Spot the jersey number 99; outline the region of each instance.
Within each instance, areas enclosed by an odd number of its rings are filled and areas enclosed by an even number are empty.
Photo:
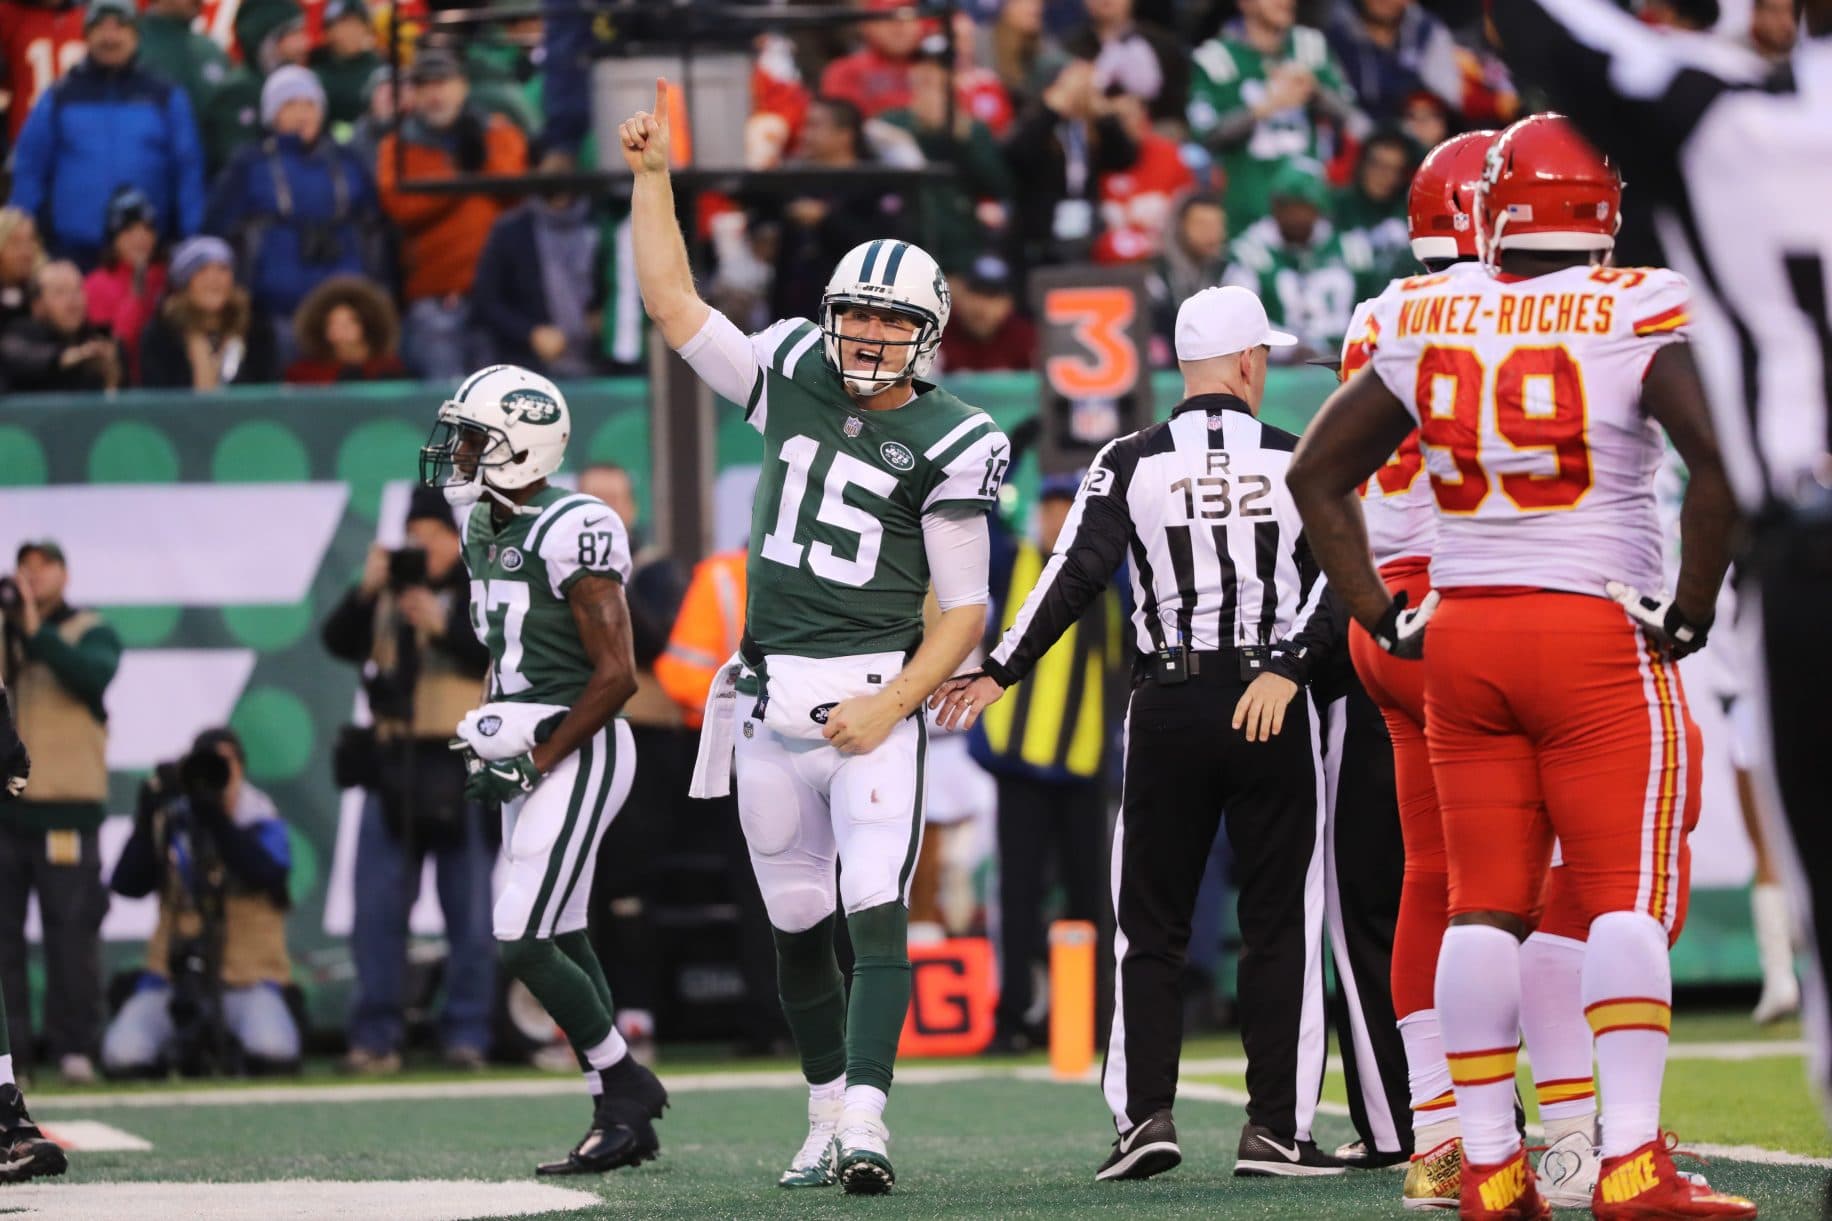
[[[1575,508],[1593,483],[1586,433],[1588,414],[1584,385],[1577,362],[1563,345],[1515,348],[1494,367],[1492,385],[1478,353],[1465,347],[1430,346],[1420,354],[1415,393],[1421,416],[1420,443],[1449,454],[1455,473],[1432,472],[1432,486],[1441,511],[1462,516],[1478,512],[1496,484],[1517,508],[1531,512]],[[1492,402],[1492,432],[1515,451],[1541,451],[1551,456],[1553,469],[1546,472],[1492,471],[1482,461],[1485,407]]]

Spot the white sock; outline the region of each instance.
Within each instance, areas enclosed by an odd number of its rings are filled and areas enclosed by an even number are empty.
[[[811,1106],[823,1103],[841,1103],[845,1102],[847,1089],[844,1075],[825,1083],[809,1083],[809,1097]]]
[[[587,1069],[582,1073],[588,1093],[593,1098],[601,1097],[603,1093],[603,1082],[599,1071],[595,1069]]]
[[[1751,909],[1765,988],[1777,986],[1786,987],[1794,982],[1794,966],[1791,933],[1791,921],[1784,889],[1777,883],[1764,883],[1753,886],[1751,894]]]
[[[1521,1026],[1534,1077],[1539,1116],[1549,1145],[1573,1130],[1594,1131],[1596,1104],[1592,1064],[1593,1035],[1584,1013],[1583,986],[1585,943],[1573,939],[1536,933],[1523,942],[1520,953],[1521,995]]]
[[[585,1050],[585,1057],[593,1070],[601,1071],[612,1067],[627,1055],[628,1049],[626,1042],[614,1025],[603,1041]]]
[[[0,1055],[0,1085],[15,1083],[12,1054]]]
[[[887,1093],[875,1087],[864,1085],[850,1085],[845,1088],[844,1099],[844,1108],[847,1112],[860,1111],[870,1114],[873,1118],[881,1120],[887,1104]]]
[[[1521,1147],[1514,1116],[1515,1072],[1518,1056],[1520,992],[1519,944],[1512,934],[1497,927],[1453,924],[1446,931],[1439,956],[1435,990],[1443,1044],[1454,1086],[1466,1160],[1482,1166],[1498,1165],[1512,1159]]]
[[[1442,1141],[1458,1134],[1456,1105],[1449,1066],[1444,1054],[1438,1014],[1434,1008],[1415,1011],[1397,1022],[1406,1057],[1416,1151],[1423,1153]],[[1427,1144],[1423,1132],[1439,1132],[1447,1124],[1449,1131]]]
[[[1658,1137],[1659,1105],[1670,1031],[1671,983],[1666,929],[1652,917],[1639,912],[1617,911],[1599,916],[1591,925],[1583,973],[1583,995],[1586,1016],[1595,1035],[1598,1081],[1602,1098],[1602,1156],[1619,1158]]]

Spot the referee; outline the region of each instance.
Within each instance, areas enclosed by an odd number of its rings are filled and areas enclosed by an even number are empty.
[[[1832,1091],[1832,1000],[1826,989],[1832,944],[1832,820],[1825,815],[1832,784],[1832,755],[1825,750],[1827,690],[1832,690],[1832,635],[1825,630],[1832,605],[1832,209],[1832,0],[1804,0],[1805,39],[1788,62],[1772,67],[1711,39],[1669,37],[1641,25],[1602,0],[1511,0],[1490,9],[1510,65],[1524,79],[1543,88],[1599,146],[1621,162],[1639,197],[1655,200],[1652,219],[1666,263],[1692,281],[1690,338],[1705,382],[1726,470],[1753,531],[1753,551],[1743,569],[1755,579],[1764,673],[1754,694],[1771,756],[1761,762],[1792,833],[1768,838],[1795,849],[1784,870],[1794,908],[1814,944],[1819,967],[1805,976],[1806,1025],[1814,1040],[1814,1074],[1822,1091]]]
[[[1182,304],[1174,339],[1187,394],[1168,420],[1116,439],[1097,454],[1038,583],[980,672],[953,680],[934,696],[943,726],[971,722],[1030,670],[1129,558],[1133,593],[1134,684],[1124,734],[1124,789],[1112,847],[1116,977],[1103,1089],[1119,1135],[1097,1179],[1143,1179],[1181,1161],[1172,1114],[1181,1043],[1181,975],[1202,870],[1224,814],[1238,883],[1240,1014],[1249,1098],[1235,1174],[1339,1175],[1346,1165],[1318,1151],[1311,1137],[1326,1051],[1321,952],[1324,916],[1322,764],[1316,716],[1309,697],[1298,698],[1305,660],[1279,650],[1323,592],[1284,481],[1296,437],[1257,420],[1270,349],[1297,341],[1271,328],[1261,302],[1243,287],[1207,288]]]

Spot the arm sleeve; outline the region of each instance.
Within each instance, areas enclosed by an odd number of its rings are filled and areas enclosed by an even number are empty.
[[[1346,645],[1349,621],[1346,606],[1322,577],[1318,576],[1312,583],[1289,635],[1274,646],[1267,668],[1304,687],[1334,659]]]
[[[1129,468],[1123,468],[1116,454],[1117,440],[1104,448],[1092,464],[1066,520],[1055,551],[1015,619],[984,664],[986,673],[1007,688],[1021,680],[1108,584],[1124,556],[1132,529],[1126,501]]]
[[[156,888],[158,879],[158,863],[155,851],[151,817],[139,817],[134,820],[133,832],[121,851],[110,881],[110,889],[124,897],[138,898],[148,895]]]
[[[1507,63],[1521,79],[1545,90],[1558,109],[1567,113],[1599,145],[1624,160],[1631,181],[1646,176],[1670,177],[1679,147],[1732,78],[1751,84],[1761,75],[1759,61],[1709,39],[1676,37],[1643,24],[1604,0],[1509,0],[1489,5]]]
[[[499,221],[490,231],[477,261],[470,299],[477,320],[498,344],[513,350],[522,350],[533,327],[543,320],[527,318],[508,305],[511,296],[501,285],[517,276],[516,261],[512,250],[509,225]]]
[[[702,328],[677,351],[695,372],[715,393],[744,409],[746,422],[762,433],[767,417],[767,368],[792,333],[798,344],[809,341],[804,327],[818,335],[811,324],[799,319],[787,319],[748,337],[720,311],[713,308]]]
[[[566,509],[547,528],[539,545],[539,553],[545,567],[551,591],[556,598],[564,599],[574,584],[585,575],[602,576],[625,584],[629,580],[632,563],[627,531],[616,514],[601,502],[593,500]]]
[[[261,817],[244,824],[236,824],[219,808],[202,807],[199,812],[214,837],[225,866],[246,886],[264,892],[283,907],[288,905],[287,883],[291,865],[291,854],[285,824],[275,816]]]
[[[122,649],[120,641],[114,630],[104,625],[92,627],[73,645],[65,641],[50,624],[45,624],[31,640],[30,651],[49,666],[62,685],[79,698],[98,704],[117,670]]]
[[[48,196],[53,152],[53,116],[58,104],[54,93],[47,93],[29,113],[14,149],[14,172],[10,204],[37,218]]]
[[[990,546],[986,515],[975,509],[959,507],[925,515],[922,520],[924,547],[938,606],[944,611],[972,605],[985,605],[990,601],[989,584]]]

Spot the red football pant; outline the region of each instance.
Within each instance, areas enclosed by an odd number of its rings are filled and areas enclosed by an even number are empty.
[[[1425,668],[1427,742],[1441,810],[1449,877],[1449,913],[1501,911],[1531,920],[1539,908],[1554,834],[1561,842],[1566,902],[1584,927],[1606,911],[1640,911],[1661,922],[1672,938],[1683,925],[1690,874],[1686,834],[1698,819],[1700,747],[1676,666],[1653,648],[1619,607],[1602,597],[1535,591],[1462,589],[1447,591],[1428,629]]]
[[[1398,659],[1380,649],[1357,622],[1350,627],[1351,660],[1366,692],[1381,710],[1392,741],[1397,802],[1405,859],[1402,892],[1394,936],[1390,981],[1396,1019],[1434,1007],[1434,984],[1438,954],[1447,919],[1447,869],[1443,834],[1425,735],[1425,667],[1421,661]],[[1430,588],[1427,560],[1406,558],[1385,565],[1380,572],[1392,594],[1407,593],[1409,606],[1417,607]]]

